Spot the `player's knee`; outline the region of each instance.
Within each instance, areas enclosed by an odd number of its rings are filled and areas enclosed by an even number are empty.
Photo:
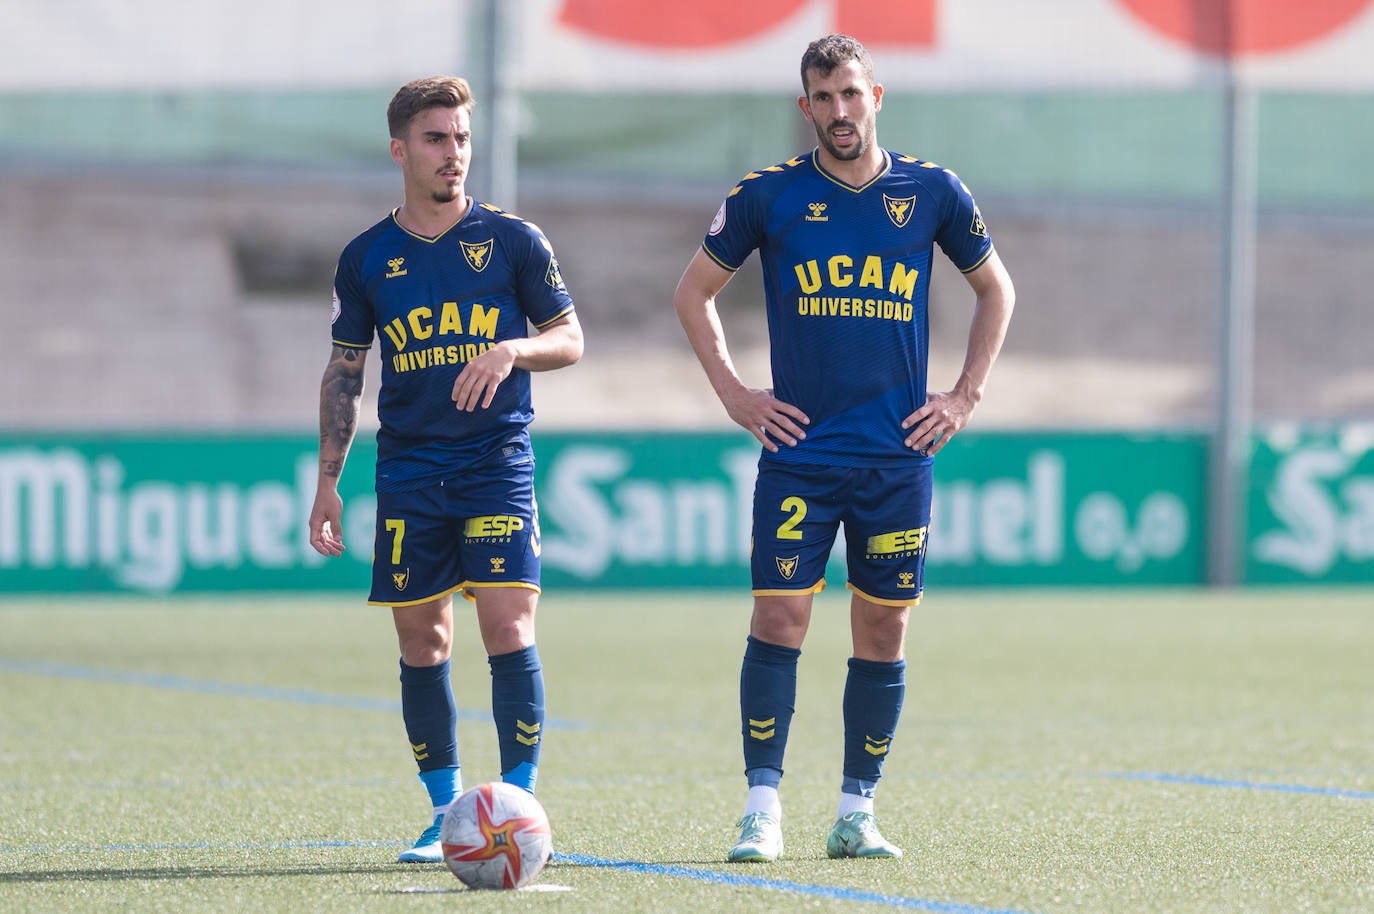
[[[893,618],[867,624],[855,624],[852,631],[854,654],[857,658],[879,662],[893,662],[903,657],[905,644],[907,627],[904,619]]]
[[[807,631],[809,619],[809,613],[784,604],[774,604],[757,601],[751,623],[750,634],[757,639],[767,643],[787,647],[800,647]]]
[[[401,642],[401,658],[408,666],[417,667],[427,667],[434,666],[449,659],[451,651],[451,645],[447,642],[440,643],[432,641],[419,642],[411,640]]]

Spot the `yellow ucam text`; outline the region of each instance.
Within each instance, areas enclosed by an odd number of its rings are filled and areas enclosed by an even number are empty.
[[[398,351],[404,351],[412,340],[422,342],[431,339],[436,333],[440,336],[465,335],[495,340],[500,312],[498,307],[487,308],[474,302],[468,311],[468,318],[465,324],[457,302],[443,302],[439,307],[439,314],[436,327],[434,308],[423,306],[411,310],[404,318],[398,317],[389,322],[383,329]]]
[[[467,363],[494,346],[500,312],[498,307],[486,307],[475,302],[468,309],[466,322],[458,303],[450,301],[439,304],[437,318],[433,307],[423,306],[412,309],[405,316],[392,319],[382,329],[398,351],[392,357],[392,368],[398,372],[405,372],[438,366]],[[442,338],[463,335],[482,338],[474,342],[448,342]]]
[[[837,254],[824,261],[810,260],[794,266],[802,295],[798,297],[798,314],[805,316],[860,317],[910,321],[912,317],[912,303],[920,271],[899,262],[887,264],[878,255],[867,255],[856,266],[856,258],[846,254]],[[867,297],[863,295],[815,295],[827,286],[832,290],[853,289],[856,293],[868,288],[892,297]]]

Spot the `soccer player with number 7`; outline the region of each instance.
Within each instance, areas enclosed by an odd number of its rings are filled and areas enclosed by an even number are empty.
[[[311,545],[323,555],[340,556],[344,548],[338,480],[356,431],[366,355],[377,339],[382,360],[376,476],[377,505],[374,538],[361,546],[374,550],[370,603],[390,607],[400,648],[401,712],[420,778],[429,795],[433,821],[399,858],[400,862],[440,862],[442,813],[462,791],[450,670],[455,592],[471,600],[491,671],[491,696],[503,781],[534,793],[544,721],[544,679],[535,640],[535,608],[540,589],[540,545],[528,424],[532,419],[530,372],[558,369],[580,360],[584,338],[551,246],[537,226],[465,194],[465,181],[471,160],[473,98],[466,80],[433,76],[403,85],[388,106],[391,157],[402,168],[404,203],[345,247],[336,269],[331,352],[321,383],[318,487],[309,523]]]

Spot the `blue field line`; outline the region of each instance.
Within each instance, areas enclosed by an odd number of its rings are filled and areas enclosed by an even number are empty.
[[[104,669],[47,661],[34,661],[0,657],[0,673],[9,673],[124,685],[133,685],[172,691],[281,702],[306,705],[399,714],[401,707],[399,700],[323,693],[310,690],[213,681],[144,671]],[[459,708],[458,719],[490,721],[491,710],[469,710]],[[582,729],[584,725],[570,720],[548,719],[544,725],[552,729]]]
[[[1159,772],[1113,772],[1104,775],[1109,778],[1213,787],[1317,795],[1349,799],[1374,800],[1374,791],[1369,791],[1301,785],[1271,783]]]
[[[1016,909],[989,908],[981,906],[873,892],[845,887],[820,885],[749,876],[677,865],[653,864],[631,861],[605,859],[578,854],[555,854],[554,863],[622,870],[637,873],[686,879],[731,887],[763,889],[847,902],[870,903],[896,908],[938,912],[942,914],[1030,914]]]
[[[678,865],[607,859],[580,854],[556,853],[553,858],[554,864],[619,870],[639,874],[680,878],[722,886],[768,890],[845,902],[874,904],[893,908],[937,912],[941,914],[1033,914],[1019,909],[998,908],[875,892],[840,886],[829,886],[750,876]],[[199,842],[156,844],[63,845],[18,847],[0,845],[0,853],[40,853],[159,852],[189,850],[276,850],[295,849],[404,847],[407,842],[319,840],[306,841],[218,844]]]

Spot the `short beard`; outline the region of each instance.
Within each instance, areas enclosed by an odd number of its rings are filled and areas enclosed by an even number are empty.
[[[818,128],[816,131],[819,142],[832,157],[840,161],[848,161],[855,160],[863,156],[869,147],[872,139],[871,134],[856,132],[856,142],[847,150],[842,150],[835,146],[829,138],[827,133]]]
[[[458,199],[460,194],[460,189],[456,188],[447,188],[441,191],[436,191],[431,194],[433,202],[440,204],[446,204],[451,203]]]

